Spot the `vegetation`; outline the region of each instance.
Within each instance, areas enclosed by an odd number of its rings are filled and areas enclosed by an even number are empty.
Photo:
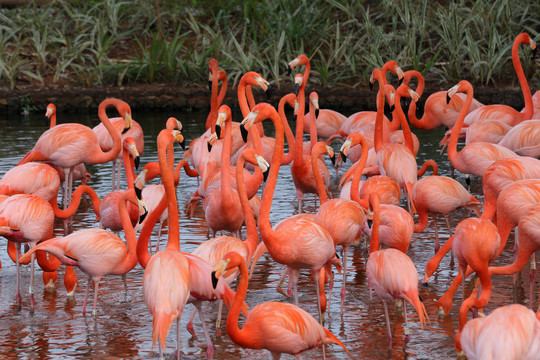
[[[14,88],[19,84],[90,86],[164,82],[186,86],[207,81],[209,58],[215,57],[235,84],[246,71],[255,70],[277,85],[286,78],[286,64],[303,52],[311,58],[313,81],[325,86],[341,85],[352,86],[367,85],[369,71],[394,58],[405,70],[415,68],[434,80],[450,84],[465,78],[477,84],[497,85],[516,82],[510,52],[513,40],[518,33],[526,32],[539,41],[540,17],[540,2],[524,0],[415,1],[411,0],[380,1],[336,0],[278,0],[265,2],[256,0],[191,0],[113,1],[58,0],[42,3],[36,1],[25,7],[0,8],[0,83]],[[525,71],[535,86],[540,83],[538,67],[529,56],[523,56]]]

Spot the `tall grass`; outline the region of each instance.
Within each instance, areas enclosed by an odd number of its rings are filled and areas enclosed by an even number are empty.
[[[495,84],[515,82],[510,51],[513,40],[518,33],[526,31],[539,42],[540,16],[540,3],[523,0],[459,0],[451,2],[400,0],[386,2],[347,0],[278,0],[267,2],[248,0],[69,1],[59,0],[40,5],[35,2],[27,7],[0,8],[0,82],[12,88],[24,83],[44,85],[50,81],[85,86],[164,82],[188,85],[206,82],[207,66],[210,57],[215,57],[235,84],[247,70],[257,71],[277,85],[291,81],[286,75],[286,63],[303,52],[311,58],[313,82],[328,86],[336,85],[359,86],[366,85],[372,69],[391,59],[396,60],[403,69],[416,69],[432,80],[450,84],[465,78],[476,84]],[[540,85],[538,66],[524,51],[522,58],[526,73],[536,88]]]

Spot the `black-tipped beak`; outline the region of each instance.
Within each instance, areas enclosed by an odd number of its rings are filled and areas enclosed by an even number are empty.
[[[137,171],[140,163],[140,156],[136,156],[134,159],[135,170],[136,169],[137,169]]]
[[[340,153],[339,153],[341,158],[344,164],[345,163],[346,163],[347,156],[342,152],[344,151],[340,151]]]
[[[373,90],[373,83],[369,82],[370,91]]]
[[[340,258],[337,252],[335,252],[335,254],[337,258],[337,259],[341,259]]]
[[[240,127],[241,135],[244,142],[247,142],[248,132],[245,128],[243,123],[242,125],[241,123]]]
[[[215,271],[212,271],[211,276],[212,281],[212,285],[214,289],[217,287],[218,279],[215,275]]]
[[[368,219],[367,221],[369,229],[370,228],[372,228],[373,220],[372,219]]]
[[[296,96],[298,96],[299,88],[300,87],[298,83],[295,83],[294,86],[294,92]]]
[[[141,216],[140,214],[139,223],[140,224],[141,224],[147,216],[148,215],[148,211],[146,210]]]
[[[212,81],[208,81],[208,88],[210,92],[212,89]]]
[[[333,165],[335,165],[336,160],[336,156],[335,154],[331,157],[330,158],[330,159]]]
[[[122,134],[124,134],[131,128],[127,127],[129,128],[124,128],[122,132]]]
[[[209,142],[207,142],[208,152],[210,153],[212,148],[212,144]]]
[[[221,137],[221,126],[217,125],[215,127],[215,132],[217,136],[218,139],[222,138]]]
[[[142,189],[140,189],[136,186],[135,185],[134,190],[138,199],[141,200],[142,200]]]
[[[185,139],[180,143],[180,145],[184,151],[185,149]]]
[[[428,282],[422,282],[422,286],[424,287],[428,287]]]
[[[320,113],[319,109],[315,109],[315,118],[318,118],[319,116],[319,111]]]
[[[403,83],[404,77],[402,77],[402,78],[398,80],[398,86],[399,86]]]
[[[395,109],[395,105],[391,105],[389,110],[391,111],[389,112],[393,112]]]
[[[263,181],[266,182],[268,178],[270,168],[267,168],[267,170],[263,172]]]
[[[268,102],[269,101],[270,103],[271,97],[271,85],[268,85],[267,90],[266,89],[265,94]]]
[[[451,99],[449,95],[448,94],[447,92],[446,101],[448,105]]]
[[[292,67],[291,69],[290,65],[289,64],[287,68],[287,72],[288,76],[290,76],[292,72]]]

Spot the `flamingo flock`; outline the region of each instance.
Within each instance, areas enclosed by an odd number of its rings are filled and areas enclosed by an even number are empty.
[[[92,282],[94,286],[92,320],[99,323],[101,313],[98,292],[108,285],[107,275],[121,275],[128,295],[126,276],[140,276],[142,285],[135,296],[143,299],[152,320],[148,357],[183,357],[182,317],[188,304],[195,305],[186,328],[195,337],[194,317],[198,312],[206,344],[205,358],[212,359],[216,348],[227,344],[213,341],[209,320],[215,320],[215,337],[222,336],[222,312],[226,312],[226,335],[241,348],[269,351],[274,360],[287,353],[298,359],[333,356],[362,358],[362,352],[351,351],[356,340],[332,324],[345,322],[350,314],[351,289],[361,285],[370,288],[364,303],[383,304],[385,329],[388,338],[380,345],[392,350],[397,342],[406,348],[419,332],[431,332],[437,318],[449,316],[455,293],[461,287],[458,332],[450,334],[458,356],[474,359],[538,359],[540,348],[540,312],[535,294],[536,251],[540,250],[540,118],[519,58],[519,47],[537,48],[530,34],[518,34],[512,48],[513,64],[523,93],[525,108],[521,112],[505,105],[483,104],[474,99],[473,85],[465,79],[449,89],[436,92],[425,101],[423,117],[415,113],[426,83],[418,70],[404,71],[392,60],[371,71],[370,85],[376,85],[373,102],[378,111],[357,113],[348,117],[332,109],[318,109],[325,95],[312,92],[306,97],[311,66],[308,56],[302,54],[288,63],[289,74],[298,67],[304,67],[291,81],[291,92],[282,98],[277,109],[269,103],[256,101],[252,87],[259,87],[268,94],[269,82],[259,73],[248,71],[239,82],[236,104],[225,104],[228,77],[215,58],[209,61],[210,108],[202,134],[188,134],[180,121],[170,116],[155,139],[149,141],[125,100],[105,98],[97,111],[100,124],[92,128],[76,123],[56,123],[56,107],[51,103],[45,111],[52,124],[0,180],[0,237],[7,239],[9,257],[17,264],[16,293],[12,300],[21,312],[27,307],[20,288],[20,266],[31,263],[29,302],[32,313],[44,312],[34,286],[34,259],[43,272],[44,288],[55,289],[57,274],[63,274],[67,295],[74,299],[79,276],[86,276],[87,282],[81,316],[85,317]],[[439,175],[442,166],[431,159],[419,164],[417,154],[422,145],[408,124],[428,131],[443,125],[450,128],[440,143],[448,147],[448,161],[467,180]],[[527,306],[511,303],[485,314],[498,287],[498,276],[519,273],[529,262],[530,266]],[[256,304],[248,296],[259,285],[262,257],[282,272],[274,299]],[[90,198],[97,225],[59,234],[54,225],[55,218],[74,220],[84,193]],[[429,291],[429,283],[449,250],[457,261],[456,277],[443,295]],[[101,197],[92,187],[86,165],[113,162],[112,191]],[[191,230],[181,225],[179,213],[205,221],[208,234],[190,254],[180,234]],[[285,173],[296,200],[284,216],[272,203]],[[182,169],[198,182],[185,209],[180,207],[177,187],[187,182],[179,176]],[[421,264],[412,262],[411,248],[418,252],[418,232],[432,242],[436,255],[428,247],[420,251],[433,257]],[[471,173],[482,182],[483,200],[470,194]],[[441,247],[437,216],[444,216],[450,237]],[[144,142],[157,143],[157,159],[143,159]],[[453,213],[462,208],[472,211],[452,229]],[[333,288],[341,287],[339,312],[332,307]],[[420,297],[427,292],[437,302],[438,314]],[[387,72],[397,74],[401,84],[396,88],[387,81]],[[515,261],[503,264],[499,257],[505,251],[512,251]],[[357,262],[362,256],[363,278],[353,276]],[[325,156],[335,165],[338,177],[333,182]],[[204,305],[218,301],[218,313],[205,311]],[[171,332],[175,333],[176,350],[166,347]],[[157,242],[150,241],[155,223],[160,222]],[[294,123],[287,118],[285,103],[294,109]],[[504,248],[513,229],[515,233],[512,250]],[[407,112],[401,107],[401,98],[410,98],[411,104]],[[306,206],[305,195],[315,199],[315,208]],[[158,246],[162,232],[168,234],[165,247]],[[109,118],[106,111],[114,107],[120,117]],[[353,164],[340,176],[340,166],[348,161]],[[458,151],[458,140],[465,136],[466,145]],[[407,303],[413,307],[417,315],[407,314]],[[391,324],[403,320],[403,331]],[[474,272],[479,280],[465,283]],[[145,184],[158,176],[160,184]],[[58,206],[61,185],[63,209]],[[410,87],[413,77],[417,83],[415,91]],[[74,180],[83,182],[73,190]],[[365,337],[374,329],[364,328]],[[180,155],[188,139],[189,148]],[[383,316],[375,310],[370,317]],[[392,113],[385,116],[385,104]],[[139,161],[147,164],[138,171]],[[122,163],[126,180],[122,183]]]

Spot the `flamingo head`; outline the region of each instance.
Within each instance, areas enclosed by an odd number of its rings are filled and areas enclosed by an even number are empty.
[[[138,199],[139,213],[139,224],[141,224],[144,220],[148,214],[148,211],[146,206],[142,199]]]
[[[346,140],[342,145],[339,152],[339,154],[344,164],[346,161],[348,152],[351,146],[353,140],[354,139],[350,138]]]
[[[208,148],[208,152],[211,152],[212,147],[214,144],[218,139],[217,135],[216,133],[212,133],[207,143]]]
[[[288,68],[288,74],[290,77],[293,68],[299,65],[304,65],[309,62],[309,61],[306,55],[301,55],[299,56],[290,62],[289,61]]]
[[[294,92],[296,96],[298,96],[299,90],[302,85],[303,81],[303,74],[296,74],[294,80]]]
[[[122,134],[126,133],[132,126],[132,121],[133,123],[131,111],[129,105],[125,104],[125,109],[121,110],[120,113],[121,114],[123,113],[124,124],[124,128],[122,132]]]
[[[319,100],[318,93],[316,92],[311,92],[310,95],[310,101],[313,106],[314,106],[315,110],[315,118],[318,118],[319,114]]]
[[[172,130],[176,129],[177,130],[182,131],[183,127],[182,123],[174,117],[169,117],[166,123],[166,129]]]
[[[46,117],[45,121],[49,122],[51,118],[56,112],[56,108],[54,104],[50,103],[51,104],[47,105],[45,116]]]
[[[138,199],[142,199],[142,190],[146,182],[146,178],[148,171],[147,169],[143,169],[134,181],[134,188]]]
[[[230,258],[226,258],[224,259],[219,261],[211,275],[212,277],[212,284],[215,290],[217,283],[222,274],[229,268],[229,264],[231,263],[231,259]]]
[[[336,158],[335,152],[334,152],[333,148],[327,145],[325,145],[325,147],[326,151],[330,158],[333,165],[335,166]]]
[[[140,155],[137,149],[134,139],[132,137],[128,137],[124,139],[124,147],[131,157],[134,159],[135,169],[138,169],[140,162]]]
[[[175,139],[180,145],[183,148],[181,149],[185,149],[185,139],[181,131],[175,130],[174,129],[172,133]]]
[[[269,163],[265,160],[263,156],[256,154],[255,155],[255,156],[257,163],[263,174],[263,179],[266,183],[268,176],[270,167]]]
[[[460,85],[461,84],[458,84],[454,86],[447,91],[447,95],[446,99],[448,105],[450,101],[453,96],[458,92]]]
[[[256,118],[259,112],[258,109],[257,111],[253,111],[248,114],[241,123],[240,127],[242,138],[244,142],[247,142],[248,131],[251,126],[253,125]]]

